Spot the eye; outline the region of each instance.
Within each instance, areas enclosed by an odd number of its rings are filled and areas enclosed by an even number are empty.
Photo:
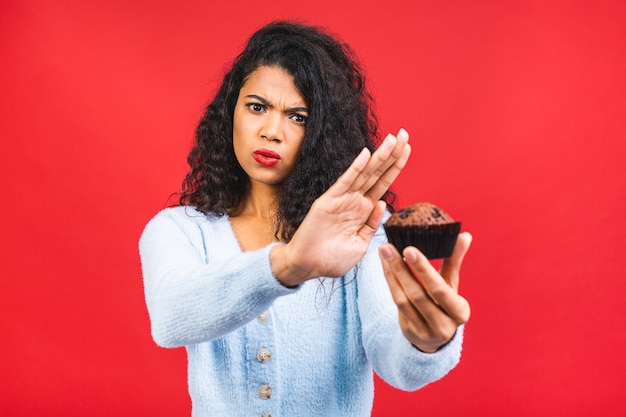
[[[265,112],[266,109],[265,106],[259,103],[250,103],[246,105],[251,111],[256,113]]]
[[[307,120],[307,117],[303,115],[295,113],[289,117],[297,123],[303,125],[305,125]]]

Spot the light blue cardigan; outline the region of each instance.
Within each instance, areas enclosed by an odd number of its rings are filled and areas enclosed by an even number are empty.
[[[164,347],[186,347],[188,354],[188,377],[193,417],[208,416],[370,416],[373,400],[373,370],[389,384],[403,390],[415,390],[442,377],[459,362],[463,329],[459,329],[450,343],[434,354],[425,354],[414,348],[402,335],[398,322],[398,313],[384,277],[377,249],[387,239],[381,226],[362,262],[341,279],[312,280],[292,289],[282,286],[272,274],[269,261],[270,246],[251,252],[242,252],[227,217],[207,216],[190,207],[178,207],[162,210],[148,223],[139,241],[147,306],[155,342]]]

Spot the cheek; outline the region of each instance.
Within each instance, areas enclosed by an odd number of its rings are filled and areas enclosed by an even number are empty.
[[[233,124],[232,143],[234,152],[237,159],[239,160],[241,155],[243,143],[242,138],[241,125],[235,120]]]
[[[292,137],[295,137],[293,149],[293,152],[294,156],[297,155],[302,147],[304,140],[304,133],[301,129]]]
[[[235,112],[233,122],[233,145],[235,149],[242,146],[245,141],[246,137],[248,133],[249,127],[245,120],[245,118],[240,115],[236,110]]]
[[[236,108],[233,115],[233,135],[237,135],[241,130],[242,126],[244,125],[242,122],[242,116],[239,110]]]

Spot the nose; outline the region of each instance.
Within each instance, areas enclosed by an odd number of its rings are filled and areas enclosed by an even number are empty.
[[[273,112],[269,112],[264,119],[264,122],[261,128],[260,134],[263,139],[271,141],[283,141],[283,120],[280,113],[275,111]]]

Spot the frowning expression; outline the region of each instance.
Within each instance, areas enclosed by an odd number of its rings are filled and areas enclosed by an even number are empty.
[[[240,90],[234,112],[233,133],[233,144],[236,158],[252,182],[258,182],[269,185],[279,185],[291,172],[296,162],[297,156],[304,137],[309,111],[305,100],[295,85],[291,75],[281,68],[273,66],[261,66],[250,74]]]

